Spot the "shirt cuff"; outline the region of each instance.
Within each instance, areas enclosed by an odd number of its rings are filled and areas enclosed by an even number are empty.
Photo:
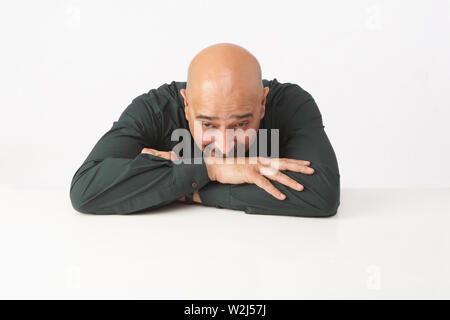
[[[190,163],[185,163],[173,164],[174,181],[173,182],[174,191],[177,197],[185,196],[187,194],[192,193],[198,190],[206,185],[211,181],[208,175],[206,164],[202,158],[201,163],[196,163],[193,161]]]
[[[200,199],[204,205],[209,206],[214,206],[218,208],[230,208],[230,204],[231,188],[232,184],[223,184],[216,181],[213,181],[199,191]]]

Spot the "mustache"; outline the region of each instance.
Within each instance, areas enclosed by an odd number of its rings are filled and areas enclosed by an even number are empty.
[[[238,149],[244,151],[244,153],[246,152],[245,145],[246,144],[239,143],[235,143],[235,144],[226,154],[222,153],[219,149],[214,146],[214,142],[205,146],[203,151],[209,151],[211,155],[212,156],[225,158],[228,157],[237,157],[238,155]]]

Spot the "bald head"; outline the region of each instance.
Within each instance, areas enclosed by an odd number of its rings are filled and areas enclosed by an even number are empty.
[[[204,147],[214,141],[221,146],[217,147],[225,153],[237,144],[225,142],[225,130],[236,128],[245,130],[250,129],[258,130],[260,121],[265,114],[265,103],[269,88],[263,87],[260,63],[249,51],[237,45],[229,43],[218,43],[205,48],[198,53],[191,61],[188,70],[186,89],[181,89],[180,92],[184,98],[185,114],[191,132],[197,145]],[[236,136],[238,143],[245,144],[247,149],[249,143],[248,138],[241,136]],[[194,135],[196,127],[201,134]]]
[[[259,62],[249,51],[242,47],[231,43],[218,43],[205,48],[196,55],[192,60],[188,69],[187,84],[186,88],[188,100],[193,102],[197,100],[210,99],[214,96],[220,98],[224,98],[231,103],[231,101],[238,102],[262,97],[263,91],[261,68]]]

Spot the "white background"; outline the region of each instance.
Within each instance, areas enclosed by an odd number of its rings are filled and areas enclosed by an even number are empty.
[[[177,299],[382,298],[450,298],[450,233],[450,150],[448,121],[450,114],[450,1],[439,0],[429,1],[241,1],[4,1],[0,1],[0,104],[2,113],[0,129],[0,298],[173,298]],[[185,81],[187,68],[192,57],[204,47],[220,42],[232,42],[245,47],[260,60],[264,78],[299,84],[313,95],[323,116],[325,128],[337,155],[341,174],[342,196],[338,214],[331,218],[305,218],[270,215],[250,215],[237,211],[176,203],[141,215],[79,215],[72,207],[68,196],[71,178],[100,137],[108,130],[133,98],[172,80]]]
[[[0,104],[2,109],[0,173],[2,184],[17,186],[55,186],[68,188],[73,175],[101,135],[107,131],[134,97],[171,80],[185,81],[188,64],[194,55],[206,46],[219,42],[232,42],[245,47],[260,60],[264,78],[299,84],[314,96],[322,113],[326,131],[336,152],[341,172],[341,187],[450,187],[450,131],[448,124],[450,113],[450,18],[450,1],[213,1],[200,1],[2,1],[0,5],[1,56],[0,63]]]

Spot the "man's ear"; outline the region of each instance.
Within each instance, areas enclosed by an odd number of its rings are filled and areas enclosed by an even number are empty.
[[[184,100],[184,104],[186,108],[187,106],[187,99],[186,90],[184,89],[180,89],[180,94],[183,96]]]
[[[186,90],[184,89],[180,89],[180,94],[183,96],[184,102],[185,109],[184,107],[185,115],[186,119],[188,119],[188,115],[186,114],[188,114],[187,110],[188,106]]]
[[[260,119],[262,119],[264,117],[265,113],[265,109],[266,99],[269,91],[269,87],[264,87],[263,94],[263,98],[261,102],[262,113],[261,114]]]

